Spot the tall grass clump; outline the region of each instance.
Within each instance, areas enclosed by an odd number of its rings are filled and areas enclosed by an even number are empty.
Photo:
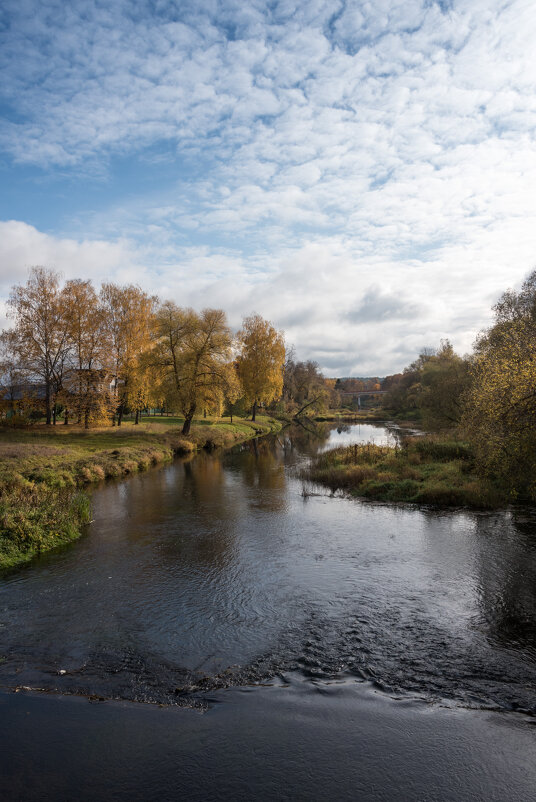
[[[476,474],[472,450],[467,443],[438,436],[406,438],[400,446],[382,446],[370,443],[339,447],[318,455],[302,473],[302,478],[327,486],[334,490],[342,490],[357,495],[382,501],[407,502],[440,506],[465,506],[477,508],[490,508],[503,505],[509,501],[504,491],[489,480]]]
[[[79,536],[82,526],[90,521],[90,504],[88,495],[79,490],[65,489],[60,492],[55,488],[37,484],[27,483],[3,488],[0,492],[0,568],[5,568],[21,563],[42,552],[68,542]]]

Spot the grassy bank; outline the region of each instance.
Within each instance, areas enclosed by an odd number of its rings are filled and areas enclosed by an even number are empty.
[[[72,426],[48,427],[41,425],[26,429],[3,429],[0,433],[0,569],[26,562],[35,555],[78,537],[82,527],[90,518],[89,499],[83,487],[107,478],[120,478],[172,460],[175,455],[188,455],[201,448],[229,447],[241,441],[280,429],[280,422],[261,416],[255,423],[241,419],[206,419],[195,421],[187,438],[180,434],[182,418],[145,418],[138,427],[127,421],[121,427],[85,430]]]
[[[316,415],[313,419],[318,422],[351,423],[382,422],[389,417],[382,408],[371,408],[373,409],[362,410],[358,412],[353,412],[349,410],[334,410]]]
[[[382,501],[407,502],[445,506],[466,506],[476,508],[491,508],[501,506],[508,502],[505,493],[488,480],[475,474],[473,455],[469,446],[465,443],[436,436],[407,438],[403,447],[378,446],[373,444],[356,445],[334,449],[318,456],[303,473],[303,478],[328,486],[333,490],[343,490],[355,495]]]

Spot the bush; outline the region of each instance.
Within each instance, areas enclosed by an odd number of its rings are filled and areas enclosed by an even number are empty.
[[[505,493],[474,473],[474,463],[472,451],[466,443],[438,437],[407,438],[402,448],[366,444],[337,448],[319,455],[302,474],[302,478],[327,485],[333,490],[341,489],[374,499],[397,502],[410,502],[443,506],[467,506],[488,508],[506,503]]]
[[[467,443],[451,440],[442,440],[426,437],[413,438],[406,448],[411,447],[420,455],[426,459],[440,461],[463,460],[469,461],[473,459],[473,452],[471,448]]]

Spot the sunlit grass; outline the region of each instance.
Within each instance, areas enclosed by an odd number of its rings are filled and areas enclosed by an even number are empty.
[[[60,424],[49,427],[39,425],[25,429],[4,428],[0,434],[0,568],[14,565],[78,536],[89,515],[89,498],[83,491],[84,486],[110,478],[120,478],[145,470],[154,465],[171,461],[176,454],[186,456],[201,448],[229,447],[236,443],[280,428],[279,422],[261,415],[255,423],[240,419],[196,419],[187,438],[180,434],[183,420],[177,417],[143,418],[139,426],[126,420],[121,427],[105,427],[86,430],[80,427]]]
[[[406,439],[402,447],[381,446],[373,444],[355,445],[333,449],[318,456],[303,473],[303,477],[317,483],[325,484],[333,490],[344,490],[356,495],[383,501],[407,502],[445,506],[466,506],[478,508],[486,508],[504,505],[508,500],[498,487],[475,473],[472,451],[466,443],[432,436]]]

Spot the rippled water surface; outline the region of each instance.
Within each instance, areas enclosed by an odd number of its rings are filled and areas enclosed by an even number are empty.
[[[303,494],[299,471],[309,456],[338,441],[387,441],[397,434],[373,426],[295,428],[223,453],[206,454],[97,489],[93,496],[93,521],[83,539],[0,579],[0,684],[5,688],[23,685],[99,696],[204,706],[214,689],[280,677],[291,670],[309,678],[368,680],[391,693],[506,710],[535,710],[536,626],[536,519],[533,511],[486,513],[429,510],[368,503],[332,496],[319,489],[319,496]]]

